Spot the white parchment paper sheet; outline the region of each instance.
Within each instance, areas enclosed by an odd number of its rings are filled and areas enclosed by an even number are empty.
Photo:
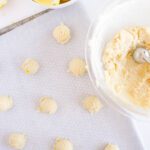
[[[15,105],[13,109],[6,113],[0,113],[0,150],[10,150],[6,143],[8,134],[12,132],[22,132],[28,134],[28,142],[25,150],[47,150],[52,149],[52,145],[56,137],[65,137],[70,139],[73,143],[76,150],[102,150],[105,144],[109,142],[118,144],[121,150],[143,150],[143,149],[130,121],[113,110],[105,106],[102,111],[92,116],[83,109],[82,110],[81,101],[86,96],[96,94],[87,75],[81,78],[76,78],[67,73],[67,65],[70,60],[75,57],[84,57],[84,43],[89,24],[88,18],[82,9],[79,5],[75,5],[68,8],[51,12],[8,33],[0,37],[0,95],[9,95],[13,97]],[[38,99],[43,96],[50,96],[57,100],[59,108],[57,113],[52,116],[41,114],[36,111],[36,107]],[[72,34],[72,40],[66,45],[58,45],[52,36],[52,29],[61,22],[63,22],[71,28]],[[39,72],[34,76],[28,76],[24,74],[20,68],[21,64],[28,57],[37,59],[39,62],[41,67]]]

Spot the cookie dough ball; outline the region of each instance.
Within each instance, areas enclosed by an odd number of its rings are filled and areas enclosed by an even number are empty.
[[[86,64],[84,60],[80,58],[75,58],[71,60],[69,64],[69,72],[73,74],[75,76],[83,76],[86,72]]]
[[[13,106],[13,101],[11,97],[9,96],[0,96],[0,112],[4,112],[12,108]]]
[[[9,142],[10,147],[15,148],[13,149],[19,150],[23,149],[25,147],[26,143],[27,140],[25,135],[21,133],[13,133],[9,135],[8,144]]]
[[[103,106],[100,101],[96,96],[89,96],[85,98],[83,102],[83,106],[87,111],[91,113],[95,113],[99,111],[100,111],[100,110]]]
[[[39,69],[39,64],[36,60],[29,58],[25,60],[21,67],[23,71],[27,74],[33,74],[37,73],[37,72]]]
[[[61,138],[57,138],[59,139],[56,139],[54,146],[54,150],[73,150],[73,145],[69,140]]]
[[[53,36],[56,40],[57,42],[61,44],[65,44],[68,43],[71,37],[70,30],[66,25],[62,24],[58,25],[60,26],[55,27],[54,31],[53,32]]]
[[[39,102],[38,110],[41,112],[45,113],[52,114],[56,113],[57,109],[57,105],[56,101],[49,97],[42,97]]]
[[[105,148],[104,150],[119,150],[119,147],[116,145],[112,144],[108,144]]]

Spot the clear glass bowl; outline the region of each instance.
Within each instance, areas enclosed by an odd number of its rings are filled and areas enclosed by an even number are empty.
[[[150,120],[150,110],[145,110],[141,108],[139,108],[130,103],[128,103],[122,100],[118,97],[112,91],[107,85],[105,81],[104,71],[103,67],[102,56],[105,45],[113,36],[113,35],[119,31],[123,28],[134,26],[150,26],[150,0],[116,0],[104,9],[92,24],[89,30],[86,43],[86,60],[88,67],[88,71],[91,79],[102,100],[103,100],[123,114],[137,119],[144,120],[142,119]]]

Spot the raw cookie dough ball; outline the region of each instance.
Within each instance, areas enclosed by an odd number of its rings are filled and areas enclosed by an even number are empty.
[[[57,105],[56,101],[49,97],[42,97],[40,100],[38,108],[39,111],[45,113],[54,114],[57,110]]]
[[[119,150],[119,147],[116,145],[112,144],[108,144],[105,148],[104,150]]]
[[[54,150],[73,150],[73,145],[70,141],[66,139],[65,139],[60,138],[56,139],[54,146]]]
[[[67,42],[69,41],[71,37],[70,32],[70,30],[66,25],[62,24],[58,25],[60,26],[55,27],[54,31],[53,32],[53,36],[56,40],[58,43],[63,44],[69,43]]]
[[[35,74],[39,69],[39,65],[37,61],[33,59],[29,58],[25,60],[21,67],[26,74]]]
[[[13,101],[11,97],[7,96],[0,96],[0,112],[3,112],[8,110],[12,108],[13,106]]]
[[[80,58],[75,58],[71,60],[69,64],[69,72],[70,72],[75,76],[83,76],[86,72],[86,64],[84,60]]]
[[[83,102],[83,106],[87,111],[91,113],[95,113],[99,111],[103,106],[100,101],[96,96],[89,96],[85,98]]]
[[[25,135],[21,133],[13,133],[9,135],[9,137],[8,142],[11,147],[17,150],[20,150],[24,148],[26,144],[26,142],[27,140]]]

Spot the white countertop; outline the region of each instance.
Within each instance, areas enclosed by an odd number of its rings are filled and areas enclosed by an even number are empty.
[[[3,21],[0,22],[0,28],[4,27],[5,26],[31,15],[36,13],[44,9],[46,9],[37,5],[35,5],[29,0],[14,0],[15,2],[14,4],[13,1],[10,0],[10,2],[6,8],[5,8],[1,11],[0,12],[0,19],[5,21],[1,22]],[[84,4],[84,7],[88,14],[90,19],[93,20],[94,17],[100,12],[99,7],[100,6],[105,6],[108,0],[105,1],[101,0],[96,0],[90,1],[84,0],[80,0],[80,4],[81,2],[83,6]],[[135,120],[133,121],[137,128],[140,135],[144,142],[144,144],[147,148],[147,150],[149,150],[150,148],[150,141],[149,143],[150,135],[150,123],[146,122],[136,121]],[[14,5],[17,3],[19,6],[17,9]],[[28,7],[26,8],[25,8],[27,5],[28,3]],[[20,13],[18,15],[18,9]],[[12,12],[8,14],[8,12]]]

